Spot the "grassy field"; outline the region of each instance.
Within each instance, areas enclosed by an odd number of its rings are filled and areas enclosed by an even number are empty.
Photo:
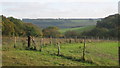
[[[79,26],[87,26],[96,25],[96,24],[99,19],[22,19],[23,22],[29,22],[34,24],[41,28],[42,27],[43,28],[51,26],[56,26],[60,28],[69,28]]]
[[[82,61],[82,55],[83,43],[74,43],[68,44],[70,43],[61,44],[61,49],[60,51],[61,55],[59,56],[57,56],[57,46],[55,45],[44,46],[41,53],[39,50],[39,48],[38,47],[38,51],[30,50],[26,50],[22,48],[19,48],[19,46],[25,47],[20,43],[18,43],[16,48],[13,48],[13,44],[5,45],[3,45],[3,52],[2,50],[3,56],[2,55],[3,61],[3,66],[117,66],[118,64],[118,43],[113,41],[108,41],[104,42],[103,41],[99,42],[95,42],[87,43],[86,45],[86,49],[85,53],[86,53],[85,57],[86,61]]]
[[[74,30],[80,32],[87,31],[92,29],[96,26],[86,26],[84,27],[80,27],[72,28],[68,28],[60,29],[60,32],[63,33],[70,30]]]

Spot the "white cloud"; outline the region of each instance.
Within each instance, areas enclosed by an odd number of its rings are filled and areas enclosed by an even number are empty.
[[[117,3],[115,3],[110,0],[111,2],[96,2],[94,1],[96,0],[92,0],[95,2],[80,2],[79,0],[69,0],[69,3],[68,0],[61,0],[61,3],[60,0],[45,0],[43,1],[39,0],[42,2],[2,2],[2,13],[7,16],[12,16],[20,18],[27,17],[31,18],[46,17],[58,18],[62,17],[67,18],[65,17],[70,18],[70,17],[74,18],[78,17],[80,18],[84,18],[89,17],[93,18],[98,17],[104,17],[110,14],[118,13],[117,12]],[[33,0],[35,1],[37,0]],[[88,0],[84,0],[86,1]],[[100,0],[102,1],[104,0]]]
[[[0,2],[118,2],[120,0],[0,0]]]

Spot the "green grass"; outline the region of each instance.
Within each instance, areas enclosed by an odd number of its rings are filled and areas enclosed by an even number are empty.
[[[92,29],[96,26],[86,26],[84,27],[80,27],[72,28],[68,28],[60,29],[60,32],[63,33],[70,30],[74,30],[80,32],[87,31]]]
[[[86,49],[89,53],[90,54],[87,54],[89,58],[91,56],[93,60],[91,60],[95,62],[99,65],[105,65],[105,66],[109,65],[107,66],[112,65],[110,66],[114,65],[118,65],[118,42],[98,42],[100,43],[96,43],[88,44],[87,49]]]
[[[99,66],[97,65],[102,66],[117,66],[118,64],[118,51],[117,46],[118,48],[118,43],[116,42],[110,41],[112,42],[107,41],[105,42],[97,42],[87,43],[86,46],[86,53],[85,57],[86,61],[82,61],[82,55],[83,43],[70,43],[72,44],[67,43],[65,44],[61,44],[61,52],[60,50],[61,55],[59,56],[57,56],[57,46],[55,45],[44,46],[42,50],[42,52],[38,51],[33,51],[21,49],[17,49],[18,48],[18,44],[16,50],[15,48],[11,48],[13,47],[9,45],[3,45],[3,66],[29,66],[27,65],[32,66]],[[23,44],[19,44],[19,46],[21,45]],[[8,49],[9,47],[9,51]]]

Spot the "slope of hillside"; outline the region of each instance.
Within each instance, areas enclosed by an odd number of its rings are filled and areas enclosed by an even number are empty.
[[[80,27],[85,26],[96,25],[96,24],[98,20],[99,19],[22,19],[22,21],[31,23],[43,28],[51,26],[56,26],[60,28],[69,28]]]
[[[118,38],[120,31],[120,24],[119,26],[120,22],[119,24],[120,18],[120,14],[113,14],[115,15],[110,15],[102,19],[100,20],[102,21],[98,21],[96,25],[96,26],[97,27],[92,30],[88,32],[85,32],[84,35],[89,36],[94,36],[98,37],[96,36],[103,37],[111,37]]]
[[[60,32],[63,33],[67,31],[72,31],[70,30],[75,31],[76,31],[80,33],[84,31],[88,31],[93,29],[94,27],[95,29],[95,25],[91,26],[88,26],[82,27],[70,28],[60,29]]]

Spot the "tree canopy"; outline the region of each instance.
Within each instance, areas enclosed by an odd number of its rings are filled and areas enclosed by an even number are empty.
[[[93,36],[106,37],[112,37],[117,38],[118,36],[118,32],[120,32],[119,28],[120,30],[120,21],[119,23],[120,19],[120,15],[118,14],[114,14],[116,15],[111,15],[105,18],[101,19],[101,21],[98,21],[95,29],[92,30],[87,32],[84,32],[83,35],[88,36]]]
[[[18,19],[11,17],[6,18],[6,17],[2,15],[1,18],[2,16],[2,23],[1,21],[2,25],[2,34],[6,36],[29,36],[27,35],[36,36],[42,36],[42,30],[36,26],[30,23],[25,23],[23,22],[19,19]]]
[[[57,27],[48,27],[42,30],[44,38],[45,37],[61,37],[61,33],[59,32],[59,28]]]

